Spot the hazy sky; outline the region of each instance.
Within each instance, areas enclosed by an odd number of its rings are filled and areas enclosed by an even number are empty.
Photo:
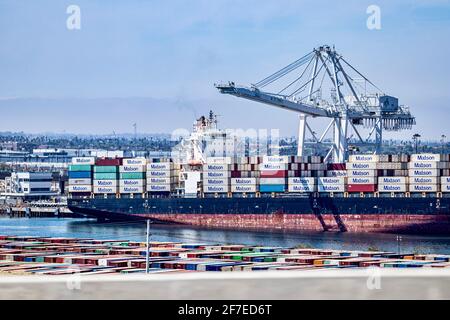
[[[283,134],[294,134],[297,127],[296,114],[229,96],[220,95],[213,86],[214,82],[226,79],[245,84],[259,80],[322,44],[336,45],[336,49],[387,93],[399,97],[401,103],[408,104],[416,116],[418,124],[415,130],[428,138],[436,138],[442,134],[450,135],[450,1],[316,1],[267,1],[261,0],[215,1],[73,0],[42,0],[38,1],[0,0],[0,89],[1,131],[98,133],[131,132],[133,123],[137,122],[139,132],[169,132],[180,127],[190,128],[194,118],[212,108],[220,114],[223,127],[240,128],[281,128]],[[66,26],[66,7],[76,3],[81,9],[81,30],[68,30]],[[381,8],[381,30],[368,30],[366,8],[373,3]],[[410,137],[413,132],[407,132],[402,136]]]

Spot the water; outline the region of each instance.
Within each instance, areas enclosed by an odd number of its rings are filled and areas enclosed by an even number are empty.
[[[433,253],[450,254],[450,236],[401,236],[402,240],[398,243],[396,235],[384,234],[371,234],[288,232],[264,232],[203,229],[187,226],[173,226],[151,225],[151,241],[171,241],[191,243],[222,244],[239,244],[288,247],[303,245],[318,248],[353,250],[365,250],[369,248],[397,252],[400,248],[400,252]],[[30,218],[0,218],[0,235],[21,235],[88,238],[103,239],[118,239],[138,241],[145,241],[146,224],[142,223],[99,223],[94,220],[86,219]]]

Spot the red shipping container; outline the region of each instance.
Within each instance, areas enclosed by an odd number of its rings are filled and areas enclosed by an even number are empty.
[[[285,170],[276,170],[270,171],[272,170],[269,170],[265,171],[261,171],[261,178],[283,178],[287,177],[287,171]]]
[[[118,166],[122,165],[122,158],[113,158],[115,159],[110,158],[107,158],[103,159],[97,159],[95,164],[98,166]]]
[[[328,163],[327,169],[330,170],[346,170],[346,164],[344,163],[330,163],[329,165]]]
[[[348,184],[348,192],[375,192],[377,189],[377,185],[373,184]]]
[[[241,171],[232,171],[231,174],[231,178],[241,178]]]

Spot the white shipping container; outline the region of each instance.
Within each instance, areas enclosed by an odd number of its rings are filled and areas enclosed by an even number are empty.
[[[450,184],[450,176],[444,176],[442,177],[441,178],[441,184]]]
[[[437,185],[429,184],[410,184],[409,187],[409,191],[412,192],[438,192],[438,187]]]
[[[167,185],[160,184],[162,185],[147,185],[147,192],[169,192],[171,191],[171,187],[170,184],[165,184]]]
[[[105,157],[112,158],[122,158],[124,157],[124,153],[125,152],[117,150],[119,151],[107,151],[107,156]]]
[[[257,179],[253,177],[254,178],[232,178],[231,180],[231,184],[234,185],[256,185],[257,181]]]
[[[282,170],[286,170],[288,169],[288,165],[283,163],[263,163],[259,165],[259,169],[260,171],[264,171],[277,170],[277,171]]]
[[[435,177],[439,175],[439,173],[438,169],[410,169],[409,171],[408,169],[409,176],[431,176]]]
[[[206,178],[228,178],[231,176],[231,172],[229,171],[207,171],[203,173],[203,177]]]
[[[327,177],[347,177],[347,171],[345,170],[328,170],[326,173]]]
[[[117,193],[118,190],[117,187],[108,187],[94,186],[93,189],[93,193],[96,194],[113,194]]]
[[[315,185],[316,183],[316,179],[313,177],[291,177],[289,178],[288,179],[288,183],[291,184],[298,184]]]
[[[438,162],[412,162],[408,163],[408,169],[437,169],[438,167]]]
[[[418,176],[414,177],[409,177],[409,183],[414,184],[438,184],[438,178],[436,177],[425,177]]]
[[[269,156],[265,155],[267,156],[263,156],[263,163],[267,163],[282,164],[287,164],[289,161],[289,157],[287,156]]]
[[[230,157],[207,157],[206,162],[208,164],[231,164],[232,162],[232,158]]]
[[[171,178],[149,178],[151,179],[147,179],[147,185],[160,185],[169,184],[175,182],[175,179]]]
[[[305,184],[304,185],[298,184],[290,184],[288,187],[288,192],[314,192],[316,191],[316,187],[315,185],[311,185]]]
[[[228,185],[221,186],[215,185],[207,185],[203,187],[203,192],[206,193],[228,193],[230,189]]]
[[[352,169],[363,170],[376,170],[377,168],[377,163],[375,162],[350,162],[346,164],[347,171],[348,170]]]
[[[407,186],[406,184],[379,184],[378,187],[378,191],[381,192],[406,192],[408,191]]]
[[[318,192],[345,192],[345,185],[343,184],[319,184],[318,187]]]
[[[344,185],[345,183],[345,178],[343,177],[320,177],[317,179],[317,183],[320,185]]]
[[[284,178],[260,178],[260,184],[263,185],[269,185],[273,184],[282,185],[286,183],[286,179]]]
[[[441,160],[441,158],[440,154],[435,154],[425,153],[423,154],[415,154],[411,155],[411,162],[417,162],[432,161],[436,162]]]
[[[70,193],[81,192],[85,193],[90,192],[92,192],[92,186],[90,185],[70,185],[68,189],[68,190]]]
[[[379,156],[377,155],[350,155],[349,158],[349,162],[379,162]]]
[[[117,187],[117,180],[93,180],[93,186],[96,187]]]
[[[72,158],[72,164],[85,165],[94,165],[95,163],[95,158],[93,157],[76,157]]]
[[[123,159],[123,165],[126,166],[137,165],[141,166],[145,166],[147,164],[147,160],[144,158],[131,158],[127,159]]]
[[[349,177],[347,183],[350,184],[375,184],[377,183],[377,179],[374,177]]]
[[[347,173],[348,177],[373,177],[377,176],[377,170],[347,170]]]
[[[147,171],[146,175],[147,179],[154,178],[169,178],[175,175],[176,174],[172,171]]]
[[[133,172],[145,172],[145,166],[139,165],[124,165],[119,167],[119,171],[120,173]]]
[[[231,188],[231,192],[236,193],[253,193],[257,192],[257,188],[256,185],[232,185]]]
[[[145,182],[145,180],[141,179],[121,179],[123,180],[119,180],[119,185],[120,187],[125,186],[134,187],[132,186],[140,187],[144,186]]]
[[[220,185],[218,186],[228,185],[229,183],[229,179],[218,179],[210,178],[212,179],[205,178],[207,179],[203,179],[203,184],[206,185]]]
[[[144,187],[142,186],[120,186],[119,188],[119,192],[125,194],[144,193]]]
[[[159,163],[151,163],[147,164],[147,171],[169,171],[173,169],[174,168],[174,164],[170,162],[161,162]]]
[[[88,179],[69,179],[69,185],[90,185],[91,183],[91,179],[87,178]]]
[[[229,171],[230,169],[230,165],[226,164],[207,164],[203,166],[203,171]]]
[[[378,183],[386,185],[387,184],[406,184],[407,182],[407,178],[405,177],[379,177],[378,179]]]
[[[441,185],[441,192],[450,192],[450,185],[448,184],[444,184],[446,185]]]

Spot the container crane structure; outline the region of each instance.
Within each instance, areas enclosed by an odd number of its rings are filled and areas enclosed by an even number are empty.
[[[329,131],[333,128],[332,144],[326,156],[324,161],[344,162],[348,157],[350,143],[355,146],[368,146],[372,148],[374,153],[382,153],[383,131],[397,131],[411,129],[415,122],[415,118],[411,113],[408,107],[399,105],[397,98],[385,94],[332,47],[325,45],[314,49],[306,55],[251,86],[245,86],[237,85],[233,82],[214,85],[223,94],[228,94],[292,111],[299,113],[298,141],[297,154],[301,157],[304,153],[306,133],[310,134],[315,143],[323,143]],[[311,129],[310,118],[328,118],[329,122],[323,133],[319,136]],[[330,96],[327,100],[321,96],[324,91],[330,91]],[[369,132],[364,136],[361,129],[365,129]],[[368,86],[372,91],[368,93]]]

